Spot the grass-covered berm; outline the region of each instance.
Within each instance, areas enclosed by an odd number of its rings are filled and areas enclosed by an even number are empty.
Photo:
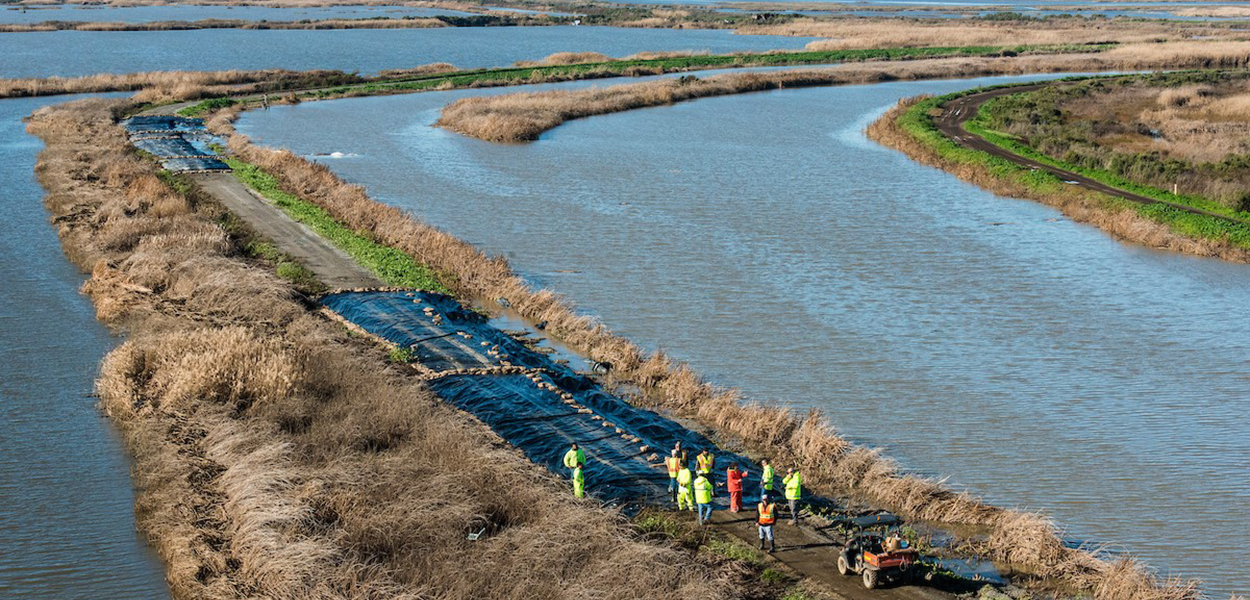
[[[333,218],[383,244],[399,248],[444,277],[444,282],[459,298],[503,300],[531,322],[546,322],[547,332],[592,359],[612,365],[610,379],[642,391],[638,403],[704,424],[721,440],[739,442],[755,453],[772,457],[776,464],[796,465],[803,471],[805,484],[827,497],[852,496],[893,510],[911,519],[971,526],[985,533],[970,543],[977,553],[1100,600],[1180,600],[1200,597],[1194,584],[1162,579],[1130,559],[1107,560],[1088,549],[1069,547],[1062,538],[1059,529],[1043,516],[989,505],[975,498],[955,492],[938,481],[907,475],[878,451],[854,445],[842,438],[819,412],[797,415],[782,407],[742,402],[734,390],[717,387],[661,352],[648,352],[614,333],[596,319],[578,312],[570,302],[549,290],[535,288],[513,272],[503,258],[488,256],[468,243],[417,220],[403,210],[371,200],[362,187],[344,182],[327,168],[290,153],[257,147],[233,131],[229,121],[239,112],[236,106],[213,115],[209,128],[229,137],[232,152],[278,178],[284,189],[324,209]]]
[[[102,408],[118,423],[133,454],[139,528],[163,558],[175,598],[376,599],[409,598],[728,598],[749,596],[741,565],[714,554],[692,551],[670,543],[648,541],[619,514],[573,498],[563,483],[507,446],[479,422],[443,404],[404,369],[388,366],[384,353],[320,316],[296,289],[246,253],[237,224],[186,181],[166,175],[131,148],[114,120],[130,101],[94,99],[42,109],[31,118],[28,129],[46,143],[36,169],[67,257],[92,275],[84,286],[101,320],[123,332],[128,339],[103,360],[98,385]],[[473,542],[466,535],[482,527],[487,535]]]
[[[1084,168],[1099,170],[1137,183],[1198,196],[1234,210],[1250,220],[1250,72],[1229,70],[1146,75],[1111,79],[1095,79],[1072,85],[1050,86],[1031,92],[1000,97],[982,107],[980,119],[986,128],[1003,133],[1052,158]]]

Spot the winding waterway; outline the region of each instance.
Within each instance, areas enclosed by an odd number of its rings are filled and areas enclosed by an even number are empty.
[[[526,145],[495,145],[431,128],[440,108],[452,99],[502,90],[445,92],[312,103],[246,114],[241,132],[303,154],[345,153],[327,164],[383,201],[402,207],[490,251],[503,254],[529,279],[565,293],[629,338],[687,361],[717,383],[740,387],[751,397],[802,409],[820,407],[851,439],[883,449],[913,471],[943,477],[993,502],[1051,513],[1075,537],[1131,551],[1167,573],[1202,578],[1214,596],[1250,592],[1250,573],[1211,558],[1211,549],[1240,546],[1240,525],[1250,522],[1250,323],[1237,315],[1250,301],[1250,267],[1126,245],[1038,203],[996,196],[867,141],[862,129],[899,98],[1030,78],[1016,77],[789,90],[719,98],[573,121]]]
[[[85,278],[62,255],[55,232],[42,205],[43,191],[34,180],[33,167],[41,142],[26,133],[22,118],[42,106],[68,101],[74,96],[0,100],[0,185],[5,190],[0,205],[0,410],[0,598],[57,599],[121,598],[142,600],[168,597],[161,565],[135,532],[129,466],[117,434],[99,414],[90,395],[100,359],[118,342],[95,320],[90,301],[76,292]],[[155,69],[204,69],[273,66],[293,69],[338,68],[368,72],[429,62],[449,61],[465,66],[502,65],[555,52],[594,49],[618,55],[659,48],[725,51],[802,46],[806,39],[735,36],[725,31],[704,32],[569,27],[333,32],[234,31],[224,37],[198,37],[196,32],[61,32],[66,34],[0,34],[0,77],[70,75]]]

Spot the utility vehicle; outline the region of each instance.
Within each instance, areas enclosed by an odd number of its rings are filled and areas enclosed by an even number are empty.
[[[915,572],[919,556],[918,551],[912,548],[902,547],[887,549],[887,535],[897,532],[903,520],[893,515],[881,514],[852,518],[846,522],[854,529],[838,558],[837,565],[838,572],[843,576],[860,575],[865,588],[873,589],[884,583],[910,583]]]

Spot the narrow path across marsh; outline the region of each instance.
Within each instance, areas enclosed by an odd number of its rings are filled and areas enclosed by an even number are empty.
[[[993,98],[1039,90],[1055,83],[1038,83],[1028,85],[999,88],[960,97],[945,104],[942,109],[943,113],[933,121],[940,132],[962,146],[989,154],[1029,168],[1049,172],[1069,184],[1078,186],[1111,196],[1143,204],[1163,204],[1183,211],[1210,216],[1242,224],[1250,224],[1246,221],[1186,205],[1159,200],[1133,193],[1076,173],[1039,162],[1017,154],[992,143],[980,136],[965,129],[964,124],[977,115],[982,105]]]

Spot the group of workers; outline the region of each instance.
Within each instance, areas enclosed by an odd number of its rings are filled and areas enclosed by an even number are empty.
[[[695,458],[693,472],[687,451],[678,441],[664,462],[669,476],[669,493],[678,510],[697,511],[698,522],[702,525],[710,521],[713,509],[712,499],[716,495],[715,488],[723,485],[714,482],[715,456],[710,450],[704,449]],[[757,507],[757,522],[759,533],[759,548],[764,549],[767,540],[769,553],[775,550],[773,527],[776,521],[776,509],[774,487],[775,470],[768,459],[761,459],[760,501]],[[563,457],[563,465],[571,471],[574,497],[583,498],[585,491],[583,469],[585,465],[585,454],[574,442]],[[802,474],[791,466],[782,480],[785,498],[789,506],[792,523],[797,526],[799,520],[798,502],[802,494]],[[743,483],[749,474],[733,462],[726,471],[725,487],[729,495],[731,512],[742,512]]]

